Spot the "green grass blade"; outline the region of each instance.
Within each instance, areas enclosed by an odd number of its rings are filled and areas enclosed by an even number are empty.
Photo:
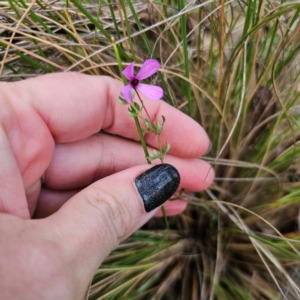
[[[187,30],[187,18],[186,14],[183,14],[180,18],[181,29],[181,33],[183,40],[184,63],[185,71],[185,76],[188,80],[190,78],[189,63],[190,65],[188,51]],[[191,86],[188,81],[183,82],[185,87],[184,87],[188,102],[189,113],[190,117],[193,113],[193,108],[191,94]],[[182,11],[185,7],[185,1],[183,0],[179,0],[178,3],[179,10]]]

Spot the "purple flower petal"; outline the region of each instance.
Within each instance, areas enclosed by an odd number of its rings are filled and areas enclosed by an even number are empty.
[[[147,78],[151,76],[157,72],[159,70],[160,66],[159,62],[157,60],[153,59],[149,59],[145,61],[142,66],[135,78],[139,80],[142,80]]]
[[[144,96],[150,100],[155,101],[160,99],[163,97],[164,93],[162,88],[158,86],[146,84],[139,83],[137,86],[137,88]]]
[[[134,62],[133,62],[127,66],[123,71],[122,73],[126,78],[127,80],[132,81],[134,78]]]
[[[123,96],[125,100],[129,103],[130,103],[132,99],[131,98],[132,95],[131,94],[132,87],[129,83],[128,85],[124,86],[121,91],[122,91]]]

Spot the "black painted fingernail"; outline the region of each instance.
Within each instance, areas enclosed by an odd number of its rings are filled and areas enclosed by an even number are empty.
[[[163,204],[166,201],[174,194],[178,187],[180,182],[180,176],[177,170],[172,166],[168,164],[160,164],[148,170],[140,175],[135,179],[135,183],[138,191],[143,201],[146,212],[149,212]]]

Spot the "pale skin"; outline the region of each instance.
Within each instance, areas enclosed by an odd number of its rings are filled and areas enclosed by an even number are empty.
[[[0,290],[2,299],[82,299],[90,281],[100,264],[117,245],[155,215],[160,216],[162,211],[158,208],[148,214],[144,211],[142,202],[133,184],[135,178],[150,167],[146,164],[142,147],[132,140],[139,140],[133,119],[127,116],[126,106],[120,105],[117,100],[122,86],[120,82],[108,77],[90,76],[74,73],[61,73],[43,76],[14,83],[0,83],[0,103],[0,243]],[[209,139],[204,130],[190,118],[162,101],[151,102],[145,99],[148,112],[151,117],[164,115],[167,119],[161,138],[163,144],[170,142],[171,150],[165,161],[176,167],[181,177],[180,187],[190,191],[200,191],[208,187],[213,181],[214,174],[207,163],[198,158],[204,154],[209,147]],[[165,203],[166,212],[170,215],[178,214],[186,208],[186,202],[174,201]],[[150,135],[145,138],[150,148],[158,146],[156,138]],[[45,173],[45,182],[42,187],[40,177]],[[100,129],[112,134],[99,133]]]

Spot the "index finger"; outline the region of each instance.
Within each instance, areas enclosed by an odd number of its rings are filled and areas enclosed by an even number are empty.
[[[109,77],[103,76],[93,76],[76,73],[57,73],[42,76],[18,82],[17,88],[22,96],[22,100],[27,101],[39,114],[47,125],[55,141],[59,143],[63,143],[80,140],[100,131],[102,129],[110,133],[118,135],[135,140],[139,140],[138,133],[133,118],[129,117],[127,113],[127,106],[119,104],[118,100],[123,84],[119,81]],[[197,157],[205,153],[209,147],[210,141],[207,135],[201,126],[193,120],[178,110],[169,105],[163,101],[154,101],[145,100],[145,105],[152,121],[156,116],[159,120],[163,114],[166,118],[166,122],[161,136],[161,140],[163,147],[167,141],[171,144],[171,154],[184,158]],[[153,147],[157,148],[157,138],[151,134],[145,137],[148,144]]]

